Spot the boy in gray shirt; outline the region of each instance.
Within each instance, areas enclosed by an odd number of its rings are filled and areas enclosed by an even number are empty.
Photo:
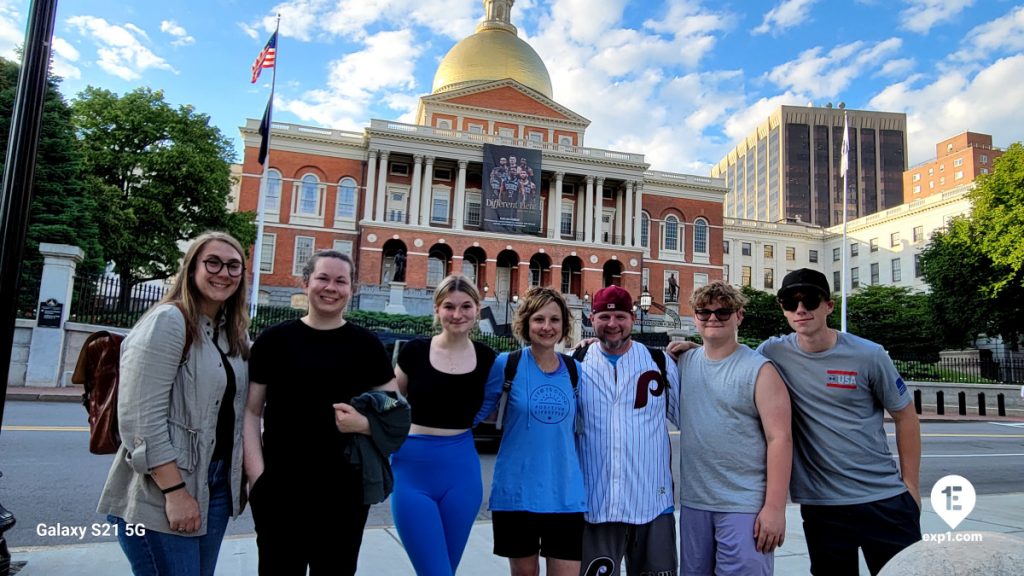
[[[792,501],[800,503],[812,574],[833,576],[858,575],[857,549],[861,548],[870,571],[875,575],[897,552],[921,539],[919,471],[921,450],[920,425],[907,388],[884,349],[871,341],[828,328],[827,319],[834,308],[827,280],[819,271],[803,268],[787,274],[777,295],[793,334],[767,340],[757,350],[775,363],[789,388],[793,410],[794,461],[790,489]],[[883,425],[884,409],[894,419],[900,466],[898,470],[889,450]]]

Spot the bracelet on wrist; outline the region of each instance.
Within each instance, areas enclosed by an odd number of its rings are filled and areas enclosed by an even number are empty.
[[[186,483],[183,481],[178,484],[167,488],[161,489],[162,494],[168,494],[175,491],[182,489],[186,487]]]

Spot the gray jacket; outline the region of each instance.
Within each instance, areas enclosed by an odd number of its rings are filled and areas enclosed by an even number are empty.
[[[220,354],[213,343],[214,320],[200,316],[201,335],[194,339],[183,364],[182,353],[186,341],[184,317],[175,305],[165,304],[150,310],[131,331],[122,344],[118,398],[118,418],[122,444],[115,456],[97,508],[98,512],[123,518],[128,523],[143,524],[147,530],[171,533],[165,511],[165,498],[150,475],[150,469],[175,460],[187,490],[198,501],[202,522],[198,535],[206,535],[209,498],[208,471],[215,444],[218,415],[227,382]],[[236,356],[228,358],[235,373],[234,424],[235,435],[230,466],[230,484],[233,501],[232,515],[237,516],[242,510],[242,426],[248,379],[247,361]],[[221,330],[218,343],[225,351],[228,347],[226,335]]]
[[[384,501],[393,489],[393,476],[390,465],[389,458],[405,441],[411,425],[411,410],[405,398],[396,392],[382,391],[369,391],[352,399],[351,406],[368,418],[371,434],[350,434],[350,444],[344,449],[347,461],[354,466],[361,469],[363,482],[364,504],[374,504]]]

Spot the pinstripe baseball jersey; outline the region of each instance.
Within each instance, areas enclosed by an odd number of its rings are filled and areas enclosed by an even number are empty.
[[[673,361],[666,357],[668,389],[661,382],[661,372],[645,346],[633,342],[613,367],[598,345],[590,346],[583,361],[578,410],[582,419],[582,432],[577,438],[588,502],[587,521],[591,523],[618,522],[638,525],[647,523],[673,506],[674,500],[666,412],[673,423],[678,424],[679,379]]]

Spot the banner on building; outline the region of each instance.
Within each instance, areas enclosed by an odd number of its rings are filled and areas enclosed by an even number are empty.
[[[484,200],[482,210],[483,230],[494,232],[540,235],[542,226],[542,216],[540,196],[541,176],[541,151],[513,147],[483,144],[483,174]]]

